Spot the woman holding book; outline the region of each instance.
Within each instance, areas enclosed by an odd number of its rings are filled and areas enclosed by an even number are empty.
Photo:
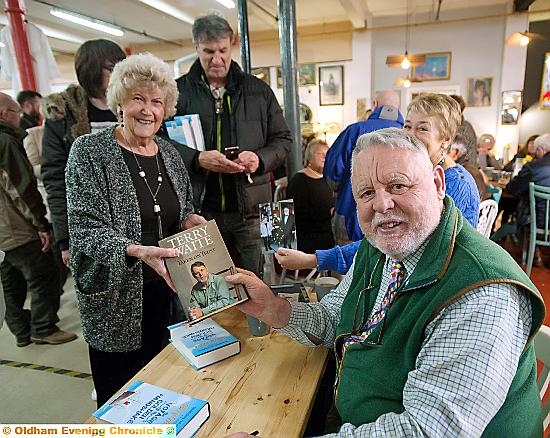
[[[92,373],[97,393],[97,402],[99,407],[164,347],[168,339],[167,325],[175,321],[173,298],[173,285],[163,259],[178,256],[177,249],[158,248],[158,240],[204,222],[204,218],[193,213],[192,192],[182,159],[171,144],[155,135],[164,119],[174,115],[178,94],[169,66],[149,53],[131,56],[114,67],[107,91],[107,103],[120,120],[117,125],[77,139],[71,149],[66,171],[71,264],[85,339],[88,343]]]

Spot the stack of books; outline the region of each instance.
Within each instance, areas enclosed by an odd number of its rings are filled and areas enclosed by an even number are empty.
[[[171,121],[166,121],[166,128],[170,139],[199,151],[205,151],[205,147],[203,133],[199,114],[190,114],[192,115],[177,116]]]

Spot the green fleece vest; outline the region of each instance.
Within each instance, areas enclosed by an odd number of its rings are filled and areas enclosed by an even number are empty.
[[[389,412],[400,413],[404,411],[403,392],[408,373],[415,369],[415,363],[423,342],[426,325],[436,317],[443,308],[472,289],[492,283],[505,282],[519,285],[530,296],[533,316],[530,340],[544,320],[544,303],[536,288],[512,258],[500,247],[484,237],[465,222],[450,198],[445,197],[445,209],[440,224],[431,237],[420,260],[407,284],[399,290],[394,301],[385,318],[363,343],[356,343],[347,347],[338,369],[336,396],[336,405],[343,421],[357,426],[375,421],[380,416]],[[504,404],[485,430],[484,436],[542,436],[541,405],[536,384],[536,366],[533,344],[529,342],[520,359],[517,371]],[[385,257],[364,239],[357,253],[352,283],[342,306],[340,322],[334,349],[340,348],[341,338],[363,324],[370,314],[379,290]]]

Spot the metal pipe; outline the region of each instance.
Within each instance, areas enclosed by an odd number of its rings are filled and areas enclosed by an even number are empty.
[[[20,78],[22,89],[36,91],[36,84],[35,79],[26,31],[24,25],[24,12],[20,7],[19,0],[5,0],[5,11],[8,18],[10,32],[14,47]]]
[[[238,29],[240,50],[241,52],[242,68],[246,73],[250,73],[251,69],[250,51],[249,42],[248,16],[247,9],[247,0],[238,0]]]
[[[287,160],[287,177],[290,179],[298,170],[302,169],[302,154],[300,124],[299,113],[299,103],[297,77],[297,48],[296,25],[296,15],[295,0],[279,0],[279,31],[283,86],[284,108],[285,118],[289,126],[293,140],[293,146]]]

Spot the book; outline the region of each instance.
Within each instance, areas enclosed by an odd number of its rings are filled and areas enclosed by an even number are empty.
[[[189,115],[183,116],[188,119],[190,124],[192,133],[194,137],[195,149],[199,151],[205,151],[205,145],[203,132],[199,114],[191,114]]]
[[[159,246],[165,248],[177,248],[180,256],[165,259],[168,270],[175,286],[187,320],[191,325],[236,304],[246,301],[248,297],[246,290],[243,285],[230,285],[225,280],[225,276],[236,273],[236,269],[223,240],[215,221],[211,220],[205,223],[186,230],[159,241]]]
[[[137,380],[116,394],[92,415],[103,422],[114,424],[171,424],[176,426],[176,433],[178,438],[192,437],[210,416],[210,410],[208,402]]]
[[[182,128],[186,141],[186,145],[191,148],[197,149],[196,145],[195,138],[190,122],[189,118],[185,116],[175,116],[174,120],[182,124]]]
[[[213,320],[210,319],[201,321],[196,324],[189,326],[185,321],[168,327],[170,331],[171,337],[170,341],[182,356],[197,370],[237,354],[240,352],[240,341]]]
[[[181,120],[173,120],[171,121],[166,121],[165,124],[167,133],[170,139],[179,143],[187,145],[187,141]]]

